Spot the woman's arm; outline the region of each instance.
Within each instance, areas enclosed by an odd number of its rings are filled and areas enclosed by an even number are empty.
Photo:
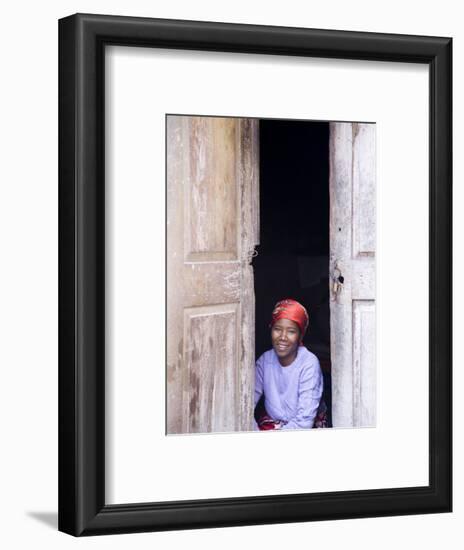
[[[263,393],[264,379],[264,364],[263,355],[256,361],[255,374],[255,393],[254,406],[256,406]]]
[[[264,379],[263,366],[263,356],[261,356],[256,363],[255,368],[255,387],[254,408],[254,412],[256,412],[256,407],[259,401],[263,394]],[[259,430],[259,427],[255,418],[255,414],[253,414],[253,430]]]
[[[303,368],[300,376],[298,390],[298,400],[296,414],[280,429],[305,429],[312,428],[316,417],[323,389],[323,380],[319,362],[316,357],[314,362]]]

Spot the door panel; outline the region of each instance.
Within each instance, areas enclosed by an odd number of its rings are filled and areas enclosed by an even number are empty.
[[[362,124],[352,123],[352,140],[353,156],[352,177],[353,249],[353,258],[359,258],[365,256],[375,257],[376,241],[376,197],[375,160],[375,124]]]
[[[238,260],[239,254],[238,227],[241,221],[237,218],[239,195],[239,182],[237,176],[237,139],[238,127],[236,119],[194,117],[190,117],[189,122],[190,144],[189,148],[190,166],[190,176],[185,183],[186,201],[184,235],[186,244],[185,251],[186,261]]]
[[[183,354],[186,365],[184,387],[187,393],[185,403],[188,408],[183,415],[183,433],[204,432],[218,432],[236,430],[238,425],[238,417],[234,413],[238,404],[239,397],[237,384],[238,344],[237,340],[239,303],[189,308],[184,309],[184,345]]]
[[[375,414],[375,402],[374,397],[376,393],[375,360],[375,348],[373,344],[375,343],[375,304],[373,300],[353,300],[353,307],[353,385],[354,393],[353,422],[353,426],[375,426],[376,421]]]
[[[364,426],[376,426],[375,296],[376,207],[375,150],[375,124],[330,123],[330,272],[332,276],[330,293],[332,385],[332,414],[334,427]],[[344,284],[338,285],[335,280],[341,275]]]
[[[167,433],[197,433],[202,432],[248,430],[252,428],[254,376],[254,295],[251,257],[258,240],[258,122],[254,120],[229,118],[169,116],[167,120],[167,427]]]

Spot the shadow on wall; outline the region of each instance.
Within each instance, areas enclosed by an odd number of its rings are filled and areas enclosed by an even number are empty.
[[[56,530],[58,529],[58,512],[28,512],[27,515],[32,518],[35,519],[43,524]]]

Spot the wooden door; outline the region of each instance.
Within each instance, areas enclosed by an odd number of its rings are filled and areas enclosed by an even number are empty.
[[[375,285],[376,224],[375,124],[341,123],[330,123],[330,311],[332,378],[332,414],[334,427],[365,426],[375,426],[376,420]],[[343,284],[339,285],[339,276]]]
[[[186,433],[243,431],[252,429],[254,378],[254,292],[251,259],[259,232],[258,207],[258,121],[249,119],[206,117],[167,116],[167,434]]]

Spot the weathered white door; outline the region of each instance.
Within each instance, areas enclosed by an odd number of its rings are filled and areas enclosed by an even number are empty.
[[[252,430],[254,377],[254,293],[251,257],[258,240],[259,225],[258,212],[258,120],[247,119],[205,117],[167,116],[167,434]]]
[[[375,426],[376,422],[375,285],[376,224],[375,125],[355,123],[330,123],[330,293],[332,388],[332,414],[334,427]]]

